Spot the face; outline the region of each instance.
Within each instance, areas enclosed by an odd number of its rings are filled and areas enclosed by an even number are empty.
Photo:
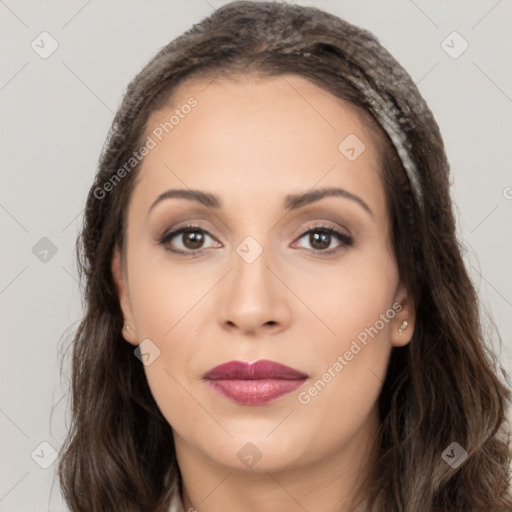
[[[124,254],[114,253],[112,268],[125,321],[124,338],[147,355],[144,368],[151,391],[161,411],[173,429],[180,464],[191,459],[228,468],[266,471],[328,463],[342,453],[356,456],[363,451],[377,426],[377,400],[385,375],[391,348],[408,343],[414,328],[414,313],[400,280],[391,245],[385,192],[379,173],[379,153],[368,131],[352,107],[302,78],[289,76],[274,78],[184,82],[166,108],[151,115],[146,131],[155,143],[145,157],[128,205]],[[167,133],[156,130],[179,109],[179,119]],[[183,108],[192,96],[197,103],[193,108]],[[399,327],[405,318],[410,325],[400,334]]]

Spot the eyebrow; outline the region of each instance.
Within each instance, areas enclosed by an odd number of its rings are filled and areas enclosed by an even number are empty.
[[[340,188],[326,187],[327,188],[317,189],[309,192],[298,194],[285,195],[284,208],[287,210],[294,210],[298,209],[327,197],[341,197],[352,200],[358,204],[373,217],[374,215],[372,211],[365,201],[358,196]],[[221,209],[223,203],[217,195],[197,190],[187,189],[171,189],[164,192],[158,196],[149,209],[148,214],[159,203],[164,200],[172,198],[180,198],[198,202],[209,208]]]
[[[301,194],[293,195],[287,195],[285,198],[285,209],[290,210],[297,209],[317,201],[325,197],[342,197],[354,201],[362,207],[373,217],[373,213],[372,211],[365,201],[358,196],[340,188],[326,187],[327,188],[318,189]]]

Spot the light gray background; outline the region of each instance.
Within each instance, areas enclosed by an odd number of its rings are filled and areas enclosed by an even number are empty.
[[[35,460],[43,460],[50,452],[39,444],[45,441],[58,450],[67,428],[67,380],[60,381],[58,352],[64,331],[75,328],[82,312],[73,251],[84,203],[107,131],[128,81],[160,47],[226,2],[213,0],[167,1],[86,0],[46,1],[0,0],[0,31],[2,60],[0,71],[1,166],[0,213],[3,246],[0,279],[1,332],[2,340],[0,416],[0,512],[64,510],[52,464],[43,470],[30,456],[36,450]],[[503,365],[512,367],[512,284],[511,261],[512,167],[512,0],[450,1],[403,0],[389,1],[337,1],[321,0],[297,3],[321,7],[374,32],[418,84],[440,125],[453,171],[453,196],[457,205],[458,227],[467,261],[486,310],[491,311],[504,343],[500,355]],[[60,46],[48,59],[42,59],[30,46],[43,30],[49,32]],[[455,60],[444,51],[440,43],[455,30],[469,43],[469,48]],[[43,263],[31,250],[42,237],[48,237],[58,249],[56,254]],[[459,49],[459,41],[444,43]]]

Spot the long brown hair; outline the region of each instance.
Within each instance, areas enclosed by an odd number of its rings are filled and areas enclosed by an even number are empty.
[[[83,229],[77,242],[78,265],[85,282],[85,314],[72,343],[72,423],[60,456],[58,472],[64,497],[73,512],[167,510],[173,493],[179,492],[180,477],[170,426],[159,410],[148,387],[142,364],[133,354],[133,347],[121,338],[123,320],[111,272],[111,258],[115,247],[123,248],[126,208],[140,164],[123,173],[118,172],[145,140],[149,115],[166,104],[177,86],[187,79],[256,74],[260,76],[299,75],[355,106],[380,147],[382,177],[387,196],[392,227],[392,242],[400,276],[412,296],[417,316],[413,339],[407,346],[393,349],[387,374],[379,400],[380,427],[376,443],[376,464],[368,481],[369,503],[379,512],[485,511],[496,512],[512,511],[509,489],[511,447],[505,433],[505,410],[511,396],[481,324],[477,296],[461,257],[449,190],[449,168],[438,125],[410,77],[372,34],[319,9],[271,2],[230,2],[160,50],[130,83],[112,125],[86,205]],[[390,113],[400,130],[403,145],[416,168],[423,197],[420,205],[403,164],[404,160],[374,114],[375,107],[354,83],[353,78],[373,89],[393,107]],[[468,457],[458,468],[448,464],[445,452],[455,442],[467,452]]]

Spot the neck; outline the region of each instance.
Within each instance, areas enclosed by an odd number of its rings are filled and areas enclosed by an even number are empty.
[[[284,510],[292,512],[301,512],[314,510],[320,512],[353,512],[365,500],[363,482],[371,469],[374,454],[370,452],[378,427],[378,420],[375,412],[372,423],[372,428],[358,433],[348,443],[332,453],[303,465],[300,460],[286,469],[256,471],[257,466],[251,470],[243,470],[222,466],[201,454],[184,447],[182,439],[175,435],[177,456],[182,477],[182,498],[184,512],[238,512],[242,510],[253,512],[280,512]]]

